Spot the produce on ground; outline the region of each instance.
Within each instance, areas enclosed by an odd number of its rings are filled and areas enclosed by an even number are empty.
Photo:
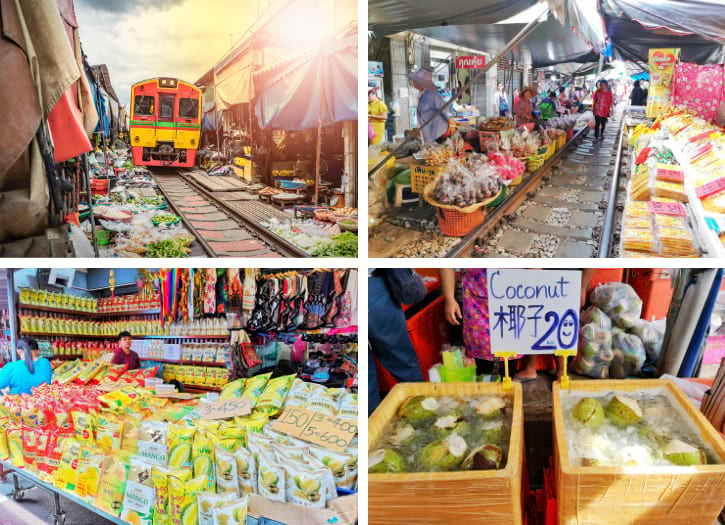
[[[415,396],[405,400],[398,410],[397,416],[391,420],[381,434],[381,438],[372,446],[369,456],[369,473],[450,471],[499,469],[505,467],[509,443],[512,410],[509,399],[495,396]]]
[[[316,249],[312,254],[315,257],[357,257],[358,253],[358,237],[355,233],[349,232],[343,232],[343,233],[331,236],[332,244],[326,244]]]
[[[577,466],[611,466],[634,467],[717,464],[716,457],[680,411],[676,410],[667,396],[654,392],[633,392],[625,393],[610,392],[585,397],[576,394],[561,397],[570,464]]]

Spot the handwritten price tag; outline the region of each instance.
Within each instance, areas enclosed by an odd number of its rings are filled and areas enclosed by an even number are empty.
[[[231,399],[219,400],[201,405],[201,419],[212,420],[230,418],[236,416],[242,416],[250,414],[251,410],[249,399],[245,398],[238,398],[236,399]]]
[[[272,429],[320,446],[342,452],[348,447],[358,430],[357,425],[351,421],[328,416],[324,414],[296,407],[285,408],[279,419],[273,423]]]
[[[725,190],[725,177],[722,177],[707,183],[701,186],[697,187],[695,191],[698,198],[703,199],[711,195],[720,191]]]
[[[652,213],[669,215],[674,216],[686,216],[687,214],[686,210],[683,204],[679,203],[667,203],[650,201],[648,204],[649,209]]]

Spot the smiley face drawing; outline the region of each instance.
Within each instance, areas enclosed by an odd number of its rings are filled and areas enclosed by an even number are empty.
[[[561,349],[570,349],[574,344],[576,339],[577,329],[577,317],[573,310],[568,310],[561,319],[558,331],[558,341]]]

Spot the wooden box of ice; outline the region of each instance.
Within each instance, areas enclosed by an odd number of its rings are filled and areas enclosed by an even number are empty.
[[[396,385],[368,420],[368,439],[370,448],[378,440],[389,421],[395,417],[399,407],[408,398],[419,395],[439,397],[449,395],[492,395],[512,398],[513,409],[508,457],[504,468],[499,470],[416,473],[368,474],[368,520],[369,524],[411,524],[490,523],[500,525],[522,525],[522,475],[524,452],[522,388],[520,384],[514,383],[509,393],[504,391],[501,383],[403,383]]]
[[[559,525],[712,525],[725,504],[725,443],[706,419],[674,382],[661,380],[591,380],[587,381],[570,381],[570,389],[561,389],[557,382],[553,389],[554,448],[556,468],[556,485]],[[645,391],[666,396],[675,409],[698,430],[703,441],[720,460],[720,464],[688,466],[626,467],[589,467],[575,466],[570,463],[561,398],[570,395],[586,395],[597,397],[611,391],[623,393]]]

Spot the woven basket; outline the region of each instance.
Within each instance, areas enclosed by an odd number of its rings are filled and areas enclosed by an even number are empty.
[[[488,523],[500,525],[520,525],[522,521],[522,472],[524,455],[522,393],[521,385],[515,382],[511,391],[505,393],[501,383],[400,383],[395,386],[368,420],[368,439],[370,448],[378,440],[402,403],[410,397],[418,395],[434,396],[455,395],[495,395],[513,397],[513,413],[508,456],[505,468],[500,470],[449,472],[378,474],[368,474],[368,524],[415,524]]]
[[[569,390],[564,390],[555,382],[553,390],[553,406],[558,519],[560,525],[586,524],[591,525],[607,525],[615,522],[611,519],[616,516],[616,523],[631,525],[678,524],[710,524],[716,522],[718,514],[725,504],[725,464],[683,467],[671,466],[645,468],[623,467],[583,467],[570,465],[561,400],[569,391],[604,394],[611,391],[639,393],[645,390],[661,391],[685,418],[691,420],[713,452],[725,463],[725,443],[703,415],[672,381],[648,380],[619,380],[571,381]]]
[[[555,141],[551,141],[548,145],[546,150],[545,153],[545,160],[549,160],[555,153],[556,151],[556,143]]]
[[[522,183],[523,177],[523,172],[521,175],[514,179],[513,178],[509,184],[509,187],[515,187]]]
[[[427,185],[435,179],[439,175],[444,172],[447,166],[446,165],[440,166],[428,166],[422,163],[416,163],[411,165],[410,176],[411,174],[411,191],[417,193],[423,193]]]
[[[436,208],[436,213],[438,220],[439,229],[444,235],[456,237],[462,237],[466,235],[479,225],[483,223],[486,213],[485,207],[502,198],[505,193],[505,187],[502,188],[498,195],[476,204],[463,208],[451,205],[440,204],[432,195],[435,185],[435,180],[427,185],[424,191],[424,200]]]
[[[565,147],[567,142],[567,140],[566,133],[562,133],[558,135],[556,145],[557,149],[561,149]]]
[[[527,172],[534,172],[542,167],[546,160],[545,154],[541,154],[537,153],[528,157],[526,160]]]

